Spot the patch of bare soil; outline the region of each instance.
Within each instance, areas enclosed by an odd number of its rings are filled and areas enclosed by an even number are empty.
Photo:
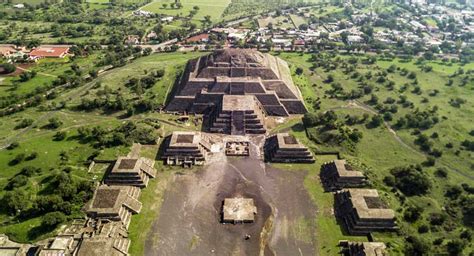
[[[306,172],[287,171],[277,169],[263,163],[255,143],[251,150],[251,156],[243,158],[229,158],[223,157],[218,161],[214,161],[197,172],[178,175],[165,193],[159,216],[155,221],[145,243],[145,255],[315,255],[314,223],[316,210],[303,184]],[[223,199],[236,196],[253,198],[257,207],[257,215],[254,223],[238,224],[221,224],[221,214]],[[250,239],[246,240],[245,235],[250,235]]]

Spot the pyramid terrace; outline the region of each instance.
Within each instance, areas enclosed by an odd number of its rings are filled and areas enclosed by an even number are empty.
[[[119,157],[112,169],[106,176],[105,183],[109,185],[124,185],[142,187],[146,187],[148,183],[150,178],[154,178],[156,175],[156,171],[153,167],[155,161],[145,158],[137,158]]]
[[[265,142],[264,148],[267,160],[273,162],[296,163],[314,163],[314,158],[310,151],[294,137],[286,133],[278,133],[278,134],[268,137]]]
[[[177,131],[172,133],[172,135],[168,137],[167,142],[165,142],[165,146],[162,158],[169,165],[184,165],[188,166],[197,165],[202,165],[205,161],[210,150],[211,146],[207,139],[201,133],[197,132],[191,132]]]
[[[362,187],[367,184],[367,178],[362,172],[354,170],[351,166],[347,164],[346,160],[333,160],[335,161],[325,163],[322,167],[321,172],[321,179],[326,189],[331,190],[335,190],[339,189],[346,188]]]
[[[221,102],[215,111],[211,114],[210,119],[211,124],[210,131],[220,133],[236,135],[255,134],[264,134],[266,131],[264,127],[263,122],[265,115],[261,107],[255,97],[251,95],[224,95]]]
[[[111,186],[103,185],[97,188],[91,201],[85,206],[85,210],[88,216],[92,218],[109,220],[114,221],[120,221],[127,229],[131,219],[131,215],[139,213],[143,205],[137,200],[141,191],[138,187],[130,186]]]
[[[223,95],[254,95],[267,114],[271,116],[287,116],[291,114],[304,114],[306,109],[303,103],[301,94],[292,81],[290,70],[287,63],[279,58],[253,50],[245,49],[227,49],[218,50],[211,54],[190,61],[187,66],[179,85],[173,98],[167,107],[167,111],[188,112],[202,114],[217,106],[222,99]]]
[[[388,256],[388,252],[386,250],[386,246],[384,243],[380,242],[360,242],[344,241],[340,241],[339,245],[342,247],[341,250],[341,254],[345,256],[363,256],[361,255],[368,256]]]
[[[345,190],[339,191],[335,194],[335,209],[336,215],[342,222],[349,234],[356,235],[365,235],[371,232],[380,231],[394,231],[397,229],[394,211],[386,207],[385,203],[380,198],[376,189],[346,189]]]

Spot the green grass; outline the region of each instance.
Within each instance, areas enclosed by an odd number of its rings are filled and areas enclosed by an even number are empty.
[[[154,54],[136,60],[132,63],[123,67],[118,68],[112,72],[99,78],[99,80],[104,88],[106,86],[114,90],[118,90],[130,96],[130,89],[126,88],[125,85],[130,78],[139,78],[145,76],[145,71],[151,72],[161,69],[165,69],[165,76],[160,79],[152,88],[146,90],[145,95],[150,97],[163,105],[168,94],[171,90],[177,76],[184,68],[186,63],[189,59],[196,58],[204,53],[191,52],[186,54],[180,53],[166,53]],[[95,90],[90,90],[88,94],[94,94]],[[79,99],[74,102],[78,103],[80,99]]]
[[[175,0],[158,0],[149,4],[142,8],[143,10],[166,15],[183,17],[187,16],[194,6],[198,6],[200,8],[197,13],[191,20],[199,25],[200,21],[204,20],[204,17],[208,15],[211,17],[211,21],[215,23],[221,21],[223,12],[231,1],[229,0],[181,0],[183,7],[179,9],[172,9],[170,5]],[[163,4],[167,4],[167,8],[163,8]]]
[[[434,140],[435,147],[443,148],[444,153],[434,168],[423,168],[434,185],[429,193],[423,196],[408,197],[406,203],[422,206],[424,210],[422,219],[413,224],[402,221],[400,210],[405,207],[390,189],[381,182],[392,167],[421,163],[426,157],[420,152],[414,152],[402,145],[386,127],[368,129],[363,125],[352,126],[363,132],[363,138],[354,149],[336,145],[316,144],[308,139],[299,120],[294,119],[278,127],[273,131],[289,131],[314,151],[338,151],[356,168],[364,171],[389,207],[395,210],[404,235],[417,234],[417,227],[426,222],[429,213],[442,212],[447,200],[444,196],[447,186],[462,183],[473,185],[473,181],[451,170],[448,179],[437,178],[433,175],[435,168],[444,165],[452,166],[463,173],[470,173],[472,164],[471,153],[463,151],[458,157],[450,150],[444,149],[444,143],[451,142],[458,143],[467,137],[472,126],[468,121],[474,109],[472,103],[467,103],[460,109],[453,108],[448,103],[449,98],[457,96],[470,98],[472,94],[472,84],[461,87],[455,85],[448,87],[444,85],[447,77],[460,67],[457,63],[450,66],[438,62],[430,62],[429,65],[433,66],[433,71],[429,73],[421,72],[413,62],[405,63],[395,60],[394,62],[378,61],[376,65],[370,66],[359,64],[357,70],[361,73],[386,69],[392,63],[417,73],[418,81],[425,97],[428,90],[437,89],[441,92],[435,97],[429,97],[429,104],[421,104],[421,97],[408,91],[404,94],[422,110],[435,103],[439,108],[440,115],[449,118],[424,133],[430,134],[436,130],[441,138]],[[330,86],[322,82],[329,73],[318,68],[314,72],[308,71],[312,64],[309,61],[310,56],[291,53],[283,53],[278,55],[290,63],[295,84],[299,87],[310,110],[312,101],[320,96],[322,112],[333,108],[340,118],[348,114],[361,116],[365,111],[347,106],[347,102],[323,96]],[[337,240],[342,239],[354,240],[358,237],[343,237],[331,213],[333,199],[331,195],[323,193],[319,180],[319,164],[330,159],[317,157],[316,167],[306,167],[310,170],[305,185],[318,209],[317,224],[318,249],[321,255],[335,255]],[[391,255],[401,255],[404,244],[403,236],[387,233],[374,233],[375,240],[389,243]],[[447,233],[442,229],[435,229],[421,236],[431,242],[436,238],[454,239],[459,236],[461,222],[455,230]],[[328,72],[333,74],[336,81],[341,83],[346,92],[357,87],[357,83],[351,79],[340,70]],[[373,83],[377,89],[374,91],[382,102],[388,96],[398,99],[397,90],[390,91]],[[413,142],[414,138],[408,130],[397,131],[403,142],[417,149]],[[394,80],[397,88],[409,80],[397,74],[389,74],[390,80]],[[296,67],[303,67],[304,73],[301,77],[294,74]],[[400,107],[394,119],[410,111]],[[433,246],[433,251],[439,253],[443,251],[442,246]],[[474,68],[473,63],[462,67],[466,70]],[[348,56],[339,56],[344,60]],[[365,101],[369,97],[365,97],[360,101]],[[472,249],[471,245],[466,251]],[[460,81],[455,79],[455,84]]]

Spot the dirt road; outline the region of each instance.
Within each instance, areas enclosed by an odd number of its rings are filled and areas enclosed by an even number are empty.
[[[315,255],[315,240],[314,233],[316,209],[304,187],[303,182],[307,172],[301,172],[280,170],[263,163],[258,152],[258,144],[262,141],[261,137],[252,148],[250,157],[244,158],[228,158],[222,155],[217,156],[211,163],[195,173],[186,172],[176,176],[165,194],[159,217],[154,222],[145,244],[145,255]],[[240,196],[253,198],[257,207],[256,222],[249,224],[220,224],[220,217],[223,198]],[[248,240],[243,239],[247,234],[252,237]]]

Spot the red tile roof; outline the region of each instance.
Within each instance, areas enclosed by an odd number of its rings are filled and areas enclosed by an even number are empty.
[[[209,38],[209,34],[205,33],[202,33],[204,34],[200,34],[195,36],[189,37],[191,38],[186,39],[186,42],[200,42],[205,39],[207,40]]]
[[[41,46],[31,51],[29,55],[32,57],[58,57],[56,58],[62,57],[66,54],[67,54],[70,48],[71,47],[61,46]]]

